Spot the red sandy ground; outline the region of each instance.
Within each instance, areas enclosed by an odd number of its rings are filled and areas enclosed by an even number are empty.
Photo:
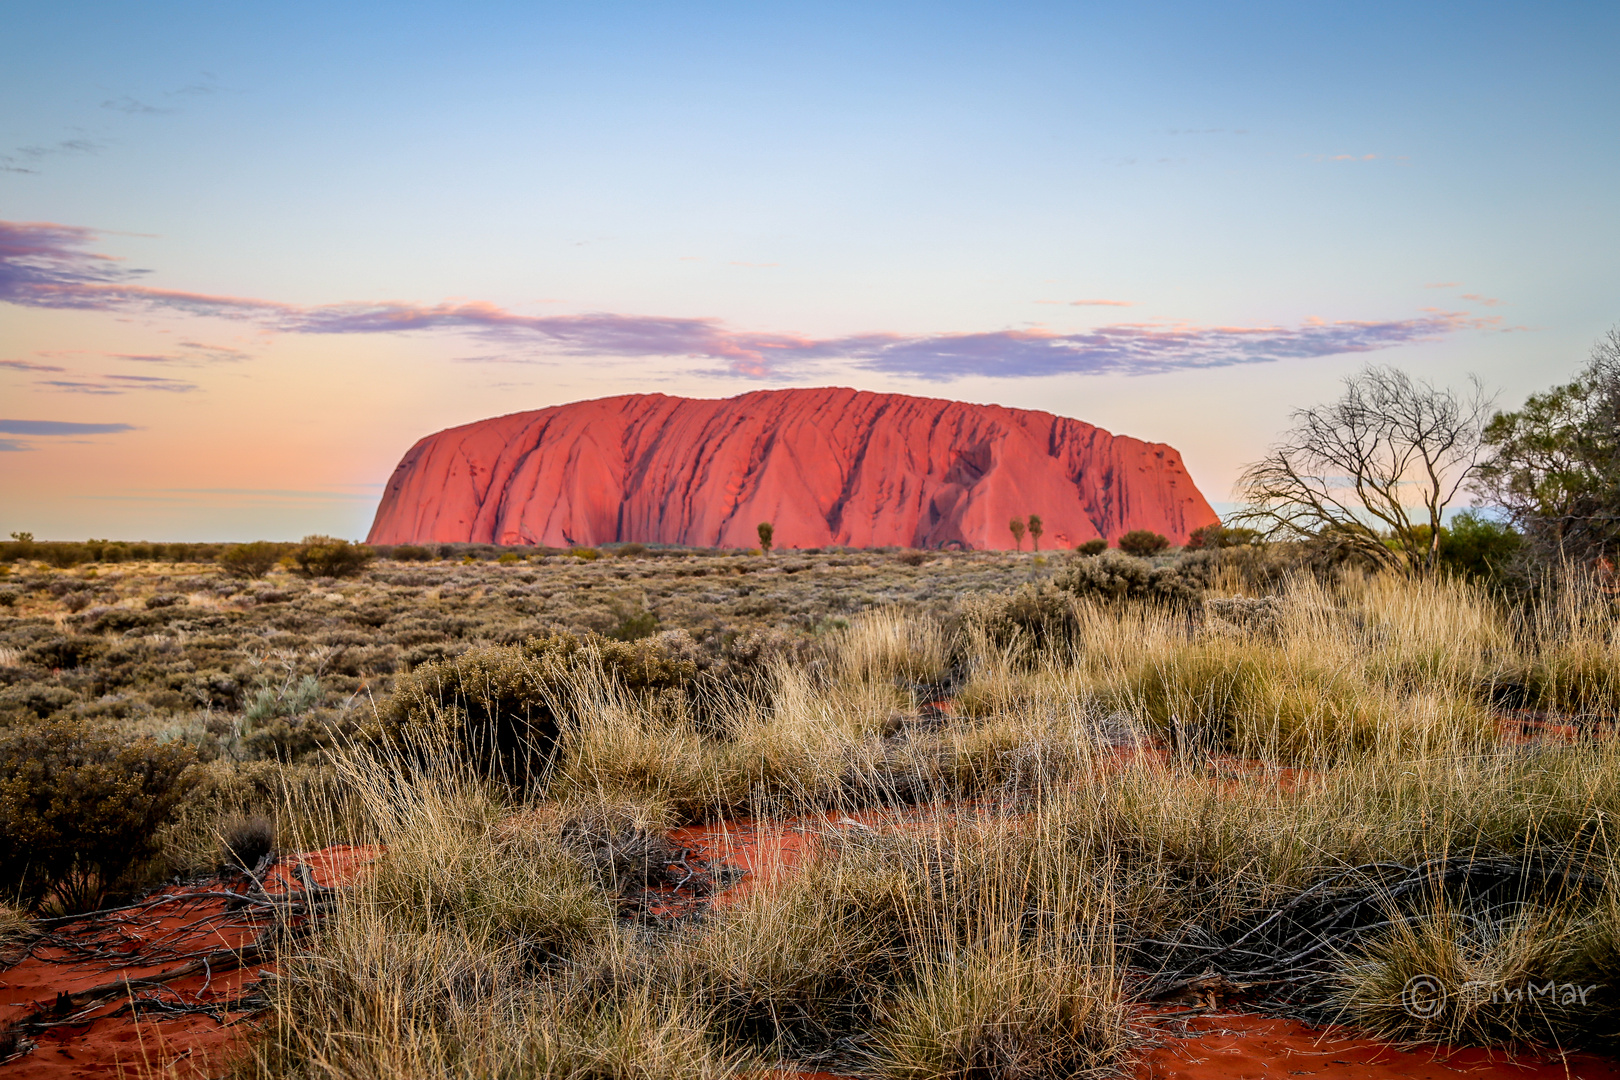
[[[184,976],[160,988],[142,987],[33,1036],[37,1044],[31,1051],[0,1066],[3,1080],[64,1080],[69,1077],[196,1078],[220,1075],[227,1053],[237,1046],[247,1014],[228,1008],[270,966],[249,965],[232,970]],[[77,993],[120,980],[148,979],[182,967],[193,952],[243,948],[257,938],[268,922],[248,909],[226,912],[224,899],[198,895],[222,890],[218,883],[162,889],[151,898],[173,898],[146,910],[99,917],[94,922],[57,927],[73,933],[75,944],[99,954],[92,957],[42,943],[16,964],[0,972],[0,1028],[53,1004],[60,993]],[[301,856],[320,885],[341,884],[375,854],[368,849],[340,846]],[[132,997],[143,1002],[217,1005],[219,1016],[136,1017],[129,1009]],[[265,879],[266,890],[273,894],[295,887],[289,877],[290,859]]]
[[[1439,1080],[1458,1077],[1485,1080],[1620,1080],[1620,1063],[1583,1054],[1555,1060],[1498,1051],[1427,1046],[1407,1050],[1342,1029],[1316,1027],[1288,1019],[1213,1010],[1187,1011],[1143,1008],[1135,1018],[1150,1036],[1150,1045],[1131,1071],[1132,1080],[1257,1080],[1290,1077],[1320,1077],[1329,1080]],[[923,808],[908,812],[880,811],[843,815],[826,814],[789,823],[732,822],[672,831],[671,842],[704,860],[737,865],[749,873],[740,883],[715,898],[717,903],[732,900],[792,869],[813,850],[816,836],[830,830],[901,825],[922,820],[931,813]],[[855,1080],[831,1073],[780,1071],[779,1080]],[[1233,762],[1230,768],[1241,773],[1247,763]]]
[[[1496,1080],[1620,1080],[1620,1064],[1583,1054],[1556,1061],[1497,1051],[1427,1047],[1406,1050],[1338,1029],[1314,1027],[1290,1020],[1215,1010],[1141,1009],[1135,1019],[1152,1038],[1132,1070],[1132,1080],[1247,1080],[1251,1078],[1319,1077],[1334,1080],[1442,1080],[1454,1077]],[[183,1079],[220,1075],[226,1055],[239,1044],[247,1013],[223,1011],[220,1020],[207,1016],[131,1019],[126,1002],[114,1002],[40,1035],[35,1050],[0,1067],[0,1080],[58,1080],[81,1076]],[[674,830],[670,840],[706,863],[739,866],[748,875],[714,899],[729,902],[791,870],[813,850],[817,836],[835,828],[848,830],[915,823],[938,811],[920,807],[914,810],[821,815],[786,823],[735,822]],[[164,945],[178,953],[245,946],[265,925],[241,912],[225,913],[221,901],[187,897],[211,886],[167,890],[176,900],[135,917],[107,919],[95,938],[105,950],[129,953]],[[182,961],[121,967],[105,958],[64,963],[63,950],[43,949],[0,974],[0,1026],[53,1002],[57,993],[79,991],[123,977],[136,980],[176,968]],[[262,965],[177,980],[165,991],[141,990],[139,997],[165,996],[175,1001],[229,1003],[268,968]],[[303,857],[321,884],[340,884],[376,854],[371,849],[335,847]],[[844,1080],[832,1073],[778,1072],[783,1080]],[[665,914],[678,914],[704,902],[672,894]],[[289,885],[283,868],[271,890]]]

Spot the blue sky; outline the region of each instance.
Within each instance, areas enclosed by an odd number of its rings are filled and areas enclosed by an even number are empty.
[[[0,49],[0,247],[0,419],[99,427],[0,434],[0,528],[58,536],[240,537],[365,532],[380,484],[415,437],[482,416],[643,389],[715,397],[764,386],[847,385],[1047,409],[1177,447],[1216,503],[1297,407],[1333,396],[1339,378],[1368,362],[1394,363],[1444,384],[1478,373],[1508,407],[1577,369],[1595,337],[1620,319],[1620,71],[1616,4],[1476,5],[720,5],[106,5],[70,3],[10,8]]]

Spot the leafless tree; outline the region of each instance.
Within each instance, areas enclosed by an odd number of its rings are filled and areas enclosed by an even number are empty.
[[[1316,539],[1345,547],[1386,568],[1427,573],[1437,566],[1443,513],[1475,469],[1491,401],[1475,378],[1466,394],[1440,388],[1391,367],[1369,367],[1345,380],[1345,394],[1330,404],[1295,411],[1292,426],[1262,460],[1248,467],[1238,482],[1239,496],[1246,506],[1229,523],[1256,528],[1272,539]]]

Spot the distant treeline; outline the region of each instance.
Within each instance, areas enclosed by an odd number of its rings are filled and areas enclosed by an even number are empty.
[[[8,541],[0,541],[0,564],[34,560],[63,569],[91,563],[156,562],[185,563],[222,562],[229,566],[235,557],[250,552],[272,565],[283,560],[294,561],[317,540],[346,547],[364,560],[379,559],[402,562],[461,561],[514,561],[556,555],[568,555],[588,560],[606,556],[643,557],[738,554],[746,549],[693,548],[676,545],[655,545],[630,542],[592,547],[557,548],[534,545],[503,545],[468,543],[364,545],[314,536],[299,542],[256,541],[249,543],[205,542],[158,542],[97,539],[82,541],[40,541],[20,532]],[[801,554],[836,553],[850,548],[805,549]]]
[[[85,541],[39,541],[26,534],[15,534],[11,541],[0,541],[0,564],[33,559],[61,569],[85,564],[156,561],[178,563],[217,562],[226,552],[250,547],[273,553],[277,559],[290,557],[316,537],[298,541],[255,541],[250,544],[223,542],[159,542],[94,539]],[[720,556],[745,553],[748,549],[711,548],[626,542],[590,547],[557,548],[538,545],[504,545],[469,543],[378,545],[350,544],[370,558],[406,562],[453,560],[500,561],[504,555],[518,560],[564,554],[587,559],[606,556],[645,557],[706,555]],[[903,549],[896,547],[865,549],[832,546],[797,550],[802,555],[834,554],[868,550],[879,553],[898,553]]]

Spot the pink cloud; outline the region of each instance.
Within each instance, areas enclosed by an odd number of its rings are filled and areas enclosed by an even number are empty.
[[[275,332],[316,335],[393,333],[435,331],[470,332],[572,356],[687,357],[716,362],[724,372],[758,378],[799,374],[829,361],[874,371],[940,381],[977,376],[1018,378],[1060,374],[1147,373],[1359,353],[1435,339],[1481,322],[1461,313],[1432,311],[1414,318],[1379,322],[1310,320],[1299,326],[1168,326],[1126,322],[1067,335],[1042,328],[971,333],[910,335],[882,332],[830,338],[736,330],[715,319],[595,313],[545,316],[522,315],[483,300],[425,304],[397,301],[343,303],[308,307],[259,299],[152,288],[135,283],[136,273],[115,266],[111,257],[83,250],[97,234],[72,226],[0,222],[0,301],[28,306],[123,311],[166,311],[244,321]],[[116,393],[131,388],[190,390],[192,384],[146,376],[106,376],[90,381],[59,380],[48,385],[89,393]],[[1069,301],[1076,306],[1129,306],[1124,300]],[[156,355],[129,357],[156,362]]]

